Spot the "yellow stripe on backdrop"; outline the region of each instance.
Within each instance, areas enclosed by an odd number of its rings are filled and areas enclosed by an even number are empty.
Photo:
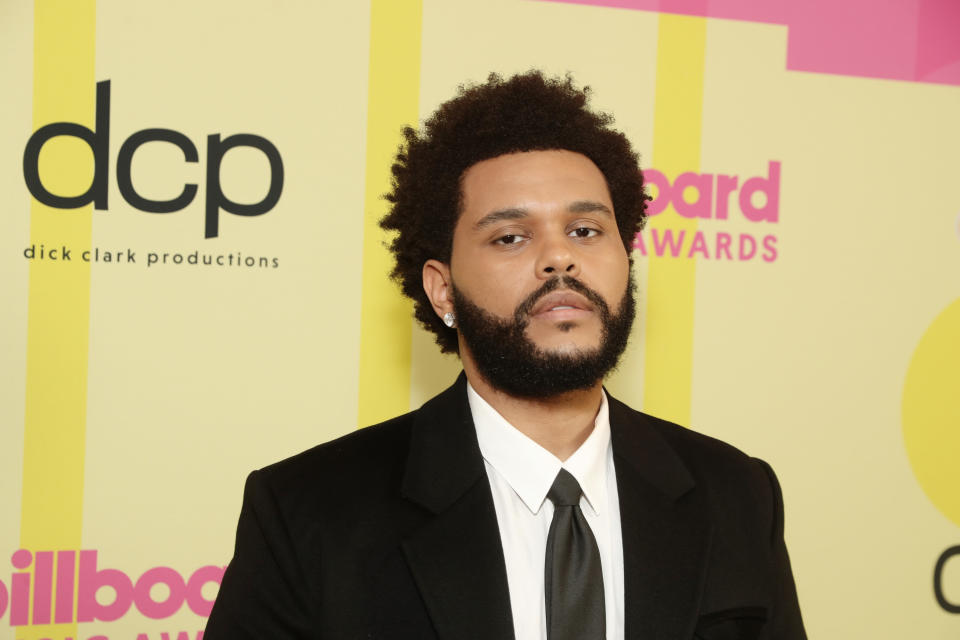
[[[91,274],[89,264],[75,258],[69,262],[35,259],[30,263],[27,338],[27,358],[20,546],[31,551],[81,548]],[[95,40],[96,6],[94,0],[36,0],[34,7],[34,65],[33,128],[67,119],[93,129],[95,116]],[[31,204],[30,238],[39,259],[40,250],[61,252],[63,246],[81,251],[90,246],[92,234],[92,205],[73,210],[55,210],[34,200]],[[56,138],[47,143],[40,157],[40,174],[45,186],[53,193],[78,194],[88,189],[94,166],[88,147]],[[76,624],[43,625],[17,629],[18,640],[76,635]],[[48,614],[31,604],[31,621],[44,621]]]
[[[373,0],[371,4],[370,46],[362,287],[358,426],[366,426],[410,410],[412,304],[401,295],[398,286],[387,278],[393,264],[391,255],[384,245],[387,238],[377,223],[386,211],[386,203],[381,196],[389,190],[392,159],[401,140],[401,127],[418,122],[422,10],[421,0]]]
[[[658,257],[651,252],[648,259],[644,380],[644,411],[686,425],[690,424],[692,392],[694,305],[696,262],[693,258],[664,256]],[[673,180],[681,172],[699,170],[701,147],[702,111],[706,39],[706,18],[661,14],[659,19],[652,165]],[[697,221],[679,216],[672,205],[649,222],[651,230],[673,229],[674,235],[682,231],[688,236],[696,233]]]

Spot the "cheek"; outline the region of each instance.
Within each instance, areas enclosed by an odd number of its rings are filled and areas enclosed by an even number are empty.
[[[483,305],[490,311],[504,317],[512,316],[518,306],[529,292],[528,288],[522,287],[515,271],[511,273],[509,270],[490,271],[481,283],[480,281],[477,288],[478,296],[482,296]]]
[[[617,256],[604,265],[603,282],[603,288],[602,293],[611,306],[611,310],[616,308],[622,299],[628,285],[630,267],[629,262],[624,251],[623,257]]]
[[[451,271],[454,282],[458,290],[475,304],[486,310],[502,317],[512,316],[517,306],[523,299],[524,289],[518,269],[502,261],[490,262],[482,260],[466,251],[451,260]]]

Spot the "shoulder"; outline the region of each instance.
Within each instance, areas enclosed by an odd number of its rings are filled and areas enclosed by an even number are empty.
[[[454,442],[464,434],[464,421],[469,422],[465,379],[462,375],[445,391],[430,399],[419,409],[375,425],[363,428],[251,473],[247,485],[247,493],[255,502],[275,504],[285,518],[293,520],[310,518],[322,513],[325,527],[335,522],[367,521],[376,513],[388,518],[403,509],[402,491],[411,470],[433,456],[453,455],[469,446]]]
[[[617,402],[621,425],[620,430],[630,434],[623,439],[634,447],[630,455],[648,470],[639,472],[681,503],[694,507],[707,517],[714,531],[714,545],[718,554],[739,557],[743,548],[768,549],[770,544],[777,541],[782,545],[783,505],[779,482],[768,464],[725,442],[665,420],[639,412]]]
[[[319,445],[251,473],[247,483],[247,496],[259,502],[270,501],[286,518],[296,520],[319,512],[347,514],[352,506],[392,500],[399,495],[415,412],[411,412],[379,424],[357,430],[334,440]]]
[[[627,431],[649,431],[674,454],[689,474],[695,486],[704,490],[714,498],[726,501],[735,497],[767,503],[774,497],[775,477],[766,463],[721,440],[657,417],[637,411],[611,397],[611,403],[625,420]]]
[[[258,473],[276,483],[295,482],[304,477],[321,478],[329,474],[341,477],[343,473],[352,474],[370,472],[369,467],[381,467],[390,464],[398,458],[402,459],[405,453],[415,412],[411,412],[375,425],[359,429],[260,469]]]

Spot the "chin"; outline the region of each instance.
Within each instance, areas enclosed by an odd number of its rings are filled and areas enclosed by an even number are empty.
[[[565,328],[558,327],[551,330],[548,335],[527,335],[528,339],[538,348],[544,351],[551,351],[559,353],[572,353],[578,351],[591,351],[600,348],[601,339],[595,335],[591,336],[583,335],[585,331],[580,327]]]
[[[541,351],[547,354],[564,355],[577,355],[596,352],[599,348],[598,341],[574,341],[561,339],[556,341],[550,340],[533,340],[534,345]]]

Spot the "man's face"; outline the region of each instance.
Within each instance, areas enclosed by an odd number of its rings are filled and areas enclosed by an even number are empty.
[[[550,395],[593,385],[613,366],[626,344],[633,315],[632,283],[629,279],[629,263],[619,233],[606,181],[597,167],[583,155],[567,151],[552,150],[511,154],[480,162],[466,171],[462,180],[463,209],[454,232],[450,272],[461,339],[461,356],[471,359],[491,384],[515,395]]]

